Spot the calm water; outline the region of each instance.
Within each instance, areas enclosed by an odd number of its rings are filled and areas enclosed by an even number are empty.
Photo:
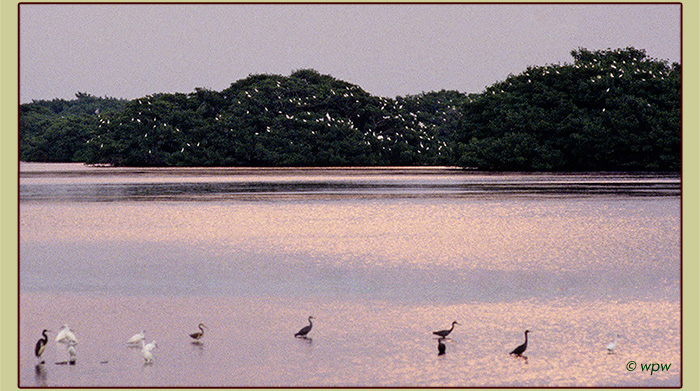
[[[172,386],[176,387],[245,386],[678,386],[680,382],[680,183],[678,175],[580,174],[485,174],[446,169],[128,169],[22,163],[20,169],[20,386]],[[43,328],[52,328],[51,341],[62,324],[69,324],[79,338],[76,366],[54,364],[67,359],[66,350],[52,342],[45,353],[46,364],[38,366],[32,349]],[[126,347],[127,338],[141,330],[157,344],[154,364],[145,365],[138,348]],[[431,331],[447,328],[454,319],[460,322],[446,342],[448,353],[440,357]],[[628,362],[672,364],[668,371],[658,372],[625,369]],[[531,330],[526,360],[509,357],[508,352],[523,342],[523,330]],[[292,338],[310,314],[316,317],[310,340]],[[201,345],[191,344],[188,336],[200,321],[209,327]],[[620,334],[615,355],[606,354],[605,346]]]

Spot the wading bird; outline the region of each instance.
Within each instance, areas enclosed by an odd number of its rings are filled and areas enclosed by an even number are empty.
[[[56,342],[68,345],[78,344],[78,341],[74,334],[67,324],[64,324],[61,328],[56,337]]]
[[[40,364],[44,364],[44,360],[41,360],[41,357],[45,349],[48,342],[48,336],[45,334],[51,330],[44,329],[42,332],[42,338],[40,338],[37,342],[35,346],[35,355],[40,362]]]
[[[458,326],[460,324],[456,321],[453,321],[450,329],[441,330],[437,331],[434,331],[433,334],[439,336],[439,337],[444,339],[445,338],[453,331],[454,327],[457,323]]]
[[[203,337],[204,333],[204,328],[208,328],[202,323],[201,322],[198,326],[198,327],[200,331],[189,334],[191,338],[198,341],[199,340]]]
[[[441,339],[438,339],[438,355],[444,355],[446,351],[446,346],[443,342],[443,338],[439,338]]]
[[[145,364],[151,364],[154,360],[153,356],[152,351],[156,346],[157,348],[156,341],[152,341],[152,342],[148,344],[144,344],[143,340],[141,343],[142,344],[141,353],[145,361]]]
[[[298,337],[306,338],[306,336],[311,330],[313,325],[311,319],[315,319],[313,316],[309,316],[308,319],[309,325],[306,326],[302,328],[293,336]]]
[[[614,340],[614,341],[607,345],[606,350],[607,348],[608,354],[613,354],[616,347],[617,340],[619,336],[619,334],[616,334]]]
[[[136,345],[141,343],[145,338],[145,331],[141,331],[141,332],[134,335],[127,340],[127,344],[132,345]]]
[[[515,355],[517,357],[523,357],[522,355],[525,351],[527,347],[529,330],[526,330],[524,334],[525,334],[525,342],[521,345],[517,347],[512,351],[510,353],[511,355]]]

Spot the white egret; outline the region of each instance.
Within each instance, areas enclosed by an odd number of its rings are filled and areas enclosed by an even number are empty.
[[[150,364],[153,362],[154,358],[152,352],[155,347],[157,347],[156,342],[157,341],[152,341],[152,342],[148,344],[144,344],[144,343],[145,342],[141,341],[142,346],[141,351],[142,356],[145,360],[145,364]]]
[[[42,332],[42,338],[40,338],[37,342],[35,346],[35,355],[42,365],[45,361],[40,359],[45,349],[48,342],[48,336],[45,334],[51,330],[44,329]]]
[[[311,319],[316,319],[312,316],[309,316],[308,319],[309,325],[306,326],[302,328],[293,336],[298,337],[306,338],[306,336],[311,330],[313,326]]]
[[[74,334],[67,324],[64,324],[61,328],[57,335],[55,339],[56,342],[69,345],[78,343],[78,341]]]
[[[521,345],[517,347],[512,351],[509,354],[514,355],[518,357],[523,357],[522,355],[525,351],[527,347],[529,330],[526,330],[524,334],[525,334],[525,342]]]
[[[193,333],[189,334],[191,338],[198,341],[199,340],[203,337],[204,333],[204,328],[208,328],[203,323],[199,323],[198,327],[200,331]]]
[[[618,334],[616,334],[614,338],[614,341],[608,344],[606,348],[608,352],[608,354],[613,354],[616,347],[617,340],[620,335]]]
[[[441,338],[446,338],[453,330],[455,325],[460,325],[457,321],[453,321],[450,329],[441,330],[437,331],[434,331],[433,334],[438,336]]]
[[[127,344],[132,345],[140,344],[145,338],[145,331],[141,331],[141,332],[136,334],[132,336],[127,340]]]

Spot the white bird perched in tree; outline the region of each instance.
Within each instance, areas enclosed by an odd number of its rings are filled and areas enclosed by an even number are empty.
[[[143,340],[141,343],[142,344],[141,353],[145,361],[145,364],[150,364],[153,362],[154,358],[152,352],[152,351],[156,346],[157,348],[156,341],[152,341],[152,342],[148,344],[144,344]]]
[[[620,335],[618,334],[616,334],[614,338],[614,341],[608,344],[606,348],[608,352],[608,354],[613,354],[616,347],[617,340]]]
[[[78,341],[75,335],[68,325],[64,324],[61,328],[57,335],[55,339],[56,342],[69,345],[74,345],[78,343]]]
[[[141,343],[145,338],[145,331],[141,331],[141,332],[136,334],[132,336],[127,340],[127,344],[131,345],[135,345]]]

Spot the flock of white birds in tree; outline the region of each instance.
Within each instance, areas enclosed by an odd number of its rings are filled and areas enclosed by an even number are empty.
[[[366,97],[360,94],[361,89],[356,86],[346,87],[346,92],[338,93],[332,89],[303,96],[283,97],[283,89],[261,91],[257,88],[241,91],[233,103],[245,109],[245,115],[251,115],[251,107],[257,111],[256,115],[264,115],[270,123],[265,129],[265,133],[284,132],[287,128],[307,129],[307,136],[322,137],[325,132],[322,128],[357,129],[356,118],[344,114],[343,110],[349,106],[362,104],[361,100]],[[378,144],[381,149],[389,151],[400,143],[407,144],[411,142],[403,132],[415,129],[419,141],[417,153],[427,152],[433,148],[439,153],[447,146],[446,142],[436,140],[436,127],[447,121],[447,115],[455,115],[459,108],[446,102],[435,102],[439,105],[447,106],[447,110],[426,113],[406,111],[401,103],[396,100],[378,97],[379,103],[384,114],[380,120],[390,121],[396,126],[390,131],[379,131],[371,127],[364,128],[364,141],[365,145]],[[162,114],[159,107],[152,102],[154,97],[150,95],[136,100],[139,108],[137,114],[126,121],[120,121],[118,126],[142,131],[142,139],[146,143],[149,136],[148,129],[158,132],[169,132],[180,133],[181,129],[161,120]],[[206,143],[206,139],[199,139],[196,143],[184,136],[177,138],[181,141],[180,154]],[[231,133],[236,133],[236,127],[226,125],[227,120],[235,120],[235,116],[219,113],[213,118]],[[343,106],[327,111],[314,111],[309,108],[328,102],[337,95],[336,106]],[[100,127],[114,125],[109,118],[98,114]],[[268,107],[261,102],[269,102],[270,93],[275,96],[277,108]],[[100,148],[104,147],[100,134],[86,143],[100,142]],[[416,101],[420,101],[421,96],[415,96]],[[234,110],[237,116],[243,114]]]

